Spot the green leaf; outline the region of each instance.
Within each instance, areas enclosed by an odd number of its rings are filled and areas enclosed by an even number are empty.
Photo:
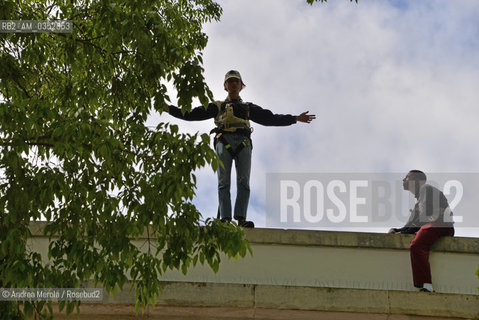
[[[67,302],[66,313],[68,315],[69,315],[73,312],[75,307],[75,303],[73,302]]]

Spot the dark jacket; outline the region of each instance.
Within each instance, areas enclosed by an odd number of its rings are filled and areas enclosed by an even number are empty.
[[[287,126],[296,123],[296,117],[290,114],[274,114],[271,110],[264,109],[259,106],[252,103],[248,103],[249,109],[249,118],[247,119],[265,126]],[[218,106],[214,103],[209,103],[207,107],[201,106],[194,108],[189,112],[183,114],[180,108],[172,105],[169,106],[169,113],[173,116],[177,118],[189,121],[197,121],[215,118],[218,114]],[[244,119],[246,104],[239,100],[235,101],[231,101],[233,103],[233,108],[235,116],[240,117]]]
[[[404,227],[393,229],[397,232],[408,234],[412,234],[418,231],[423,226],[430,223],[437,227],[453,227],[452,214],[447,199],[440,190],[428,184],[424,184],[419,189],[415,196],[417,200],[414,208],[411,212],[409,219]]]

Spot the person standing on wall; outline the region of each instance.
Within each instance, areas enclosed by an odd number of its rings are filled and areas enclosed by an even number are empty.
[[[452,213],[449,207],[448,201],[442,192],[436,188],[426,183],[427,178],[424,172],[417,170],[411,170],[403,180],[403,189],[411,192],[416,197],[417,201],[405,226],[401,228],[393,228],[388,231],[392,234],[415,234],[415,237],[411,243],[410,248],[410,254],[412,269],[414,286],[421,291],[429,292],[433,292],[430,266],[429,261],[429,253],[432,246],[438,239],[444,236],[454,236],[454,231],[452,217]]]
[[[235,70],[229,70],[224,77],[224,89],[229,93],[224,101],[217,101],[209,103],[207,107],[201,106],[183,114],[180,108],[170,105],[167,110],[174,117],[189,121],[204,120],[214,118],[216,127],[211,131],[215,134],[214,143],[216,152],[221,162],[218,171],[218,182],[219,216],[223,222],[230,222],[232,218],[232,208],[230,194],[231,171],[233,161],[235,162],[237,185],[237,195],[234,208],[233,218],[237,220],[239,227],[254,228],[254,222],[246,220],[250,193],[250,180],[252,145],[251,135],[252,131],[250,121],[267,126],[288,126],[298,122],[309,123],[316,118],[315,115],[309,115],[307,111],[296,116],[289,114],[275,114],[271,111],[249,102],[243,102],[239,94],[245,85],[239,72]]]

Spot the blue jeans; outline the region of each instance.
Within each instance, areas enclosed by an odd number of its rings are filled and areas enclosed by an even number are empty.
[[[232,162],[235,161],[237,184],[237,193],[234,211],[234,219],[246,219],[248,205],[250,193],[249,179],[250,179],[252,147],[248,139],[239,134],[224,134],[224,137],[234,151],[245,139],[249,142],[236,156],[234,159],[221,141],[218,141],[216,145],[216,152],[221,162],[218,168],[218,192],[220,217],[232,219],[232,211],[230,191]]]

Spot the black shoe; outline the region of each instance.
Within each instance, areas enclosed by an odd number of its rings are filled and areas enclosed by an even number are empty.
[[[240,226],[244,228],[254,228],[254,223],[251,221],[247,221],[243,219],[239,219],[241,220],[238,220],[238,226]]]
[[[219,220],[223,223],[230,223],[231,222],[231,218],[222,218]]]
[[[431,291],[425,288],[422,288],[418,291],[423,292],[433,292],[435,291]]]

